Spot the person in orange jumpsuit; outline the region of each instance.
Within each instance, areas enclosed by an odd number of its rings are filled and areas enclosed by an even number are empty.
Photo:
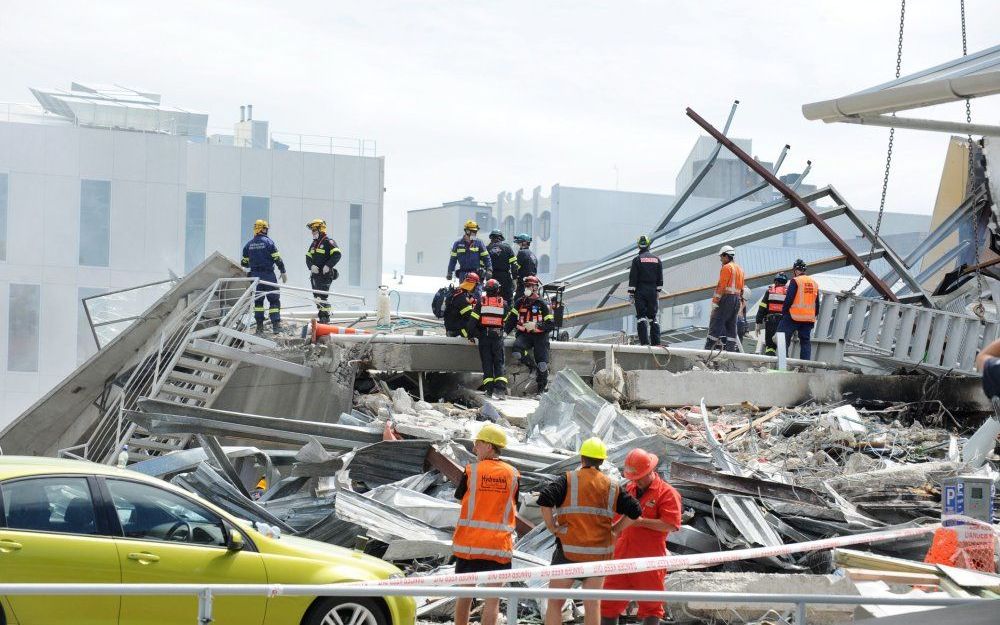
[[[678,530],[681,524],[682,507],[680,494],[656,473],[657,456],[641,449],[634,449],[626,456],[624,474],[628,482],[626,492],[639,500],[642,511],[641,517],[620,532],[615,543],[614,559],[621,559],[663,556],[667,554],[666,541],[669,532]],[[606,577],[604,585],[605,590],[650,590],[663,591],[666,573],[665,569]],[[638,616],[644,625],[657,625],[665,613],[663,602],[638,602]],[[616,625],[628,602],[603,600],[601,604],[601,625]]]

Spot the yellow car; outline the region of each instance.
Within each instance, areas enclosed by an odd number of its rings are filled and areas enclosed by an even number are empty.
[[[273,538],[256,531],[253,526],[168,483],[133,472],[86,462],[41,458],[0,456],[0,583],[32,582],[51,583],[323,584],[384,579],[401,574],[398,569],[383,561],[360,553],[314,541],[288,536]],[[112,623],[132,625],[190,624],[196,621],[197,602],[194,596],[10,596],[0,596],[0,625],[106,625]],[[336,625],[409,625],[415,622],[415,601],[404,597],[381,598],[214,596],[213,624]]]

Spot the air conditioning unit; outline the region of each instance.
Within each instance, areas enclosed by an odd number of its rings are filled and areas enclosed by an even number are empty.
[[[679,309],[678,315],[683,318],[693,318],[697,317],[698,313],[698,309],[696,304],[692,303],[682,305]]]

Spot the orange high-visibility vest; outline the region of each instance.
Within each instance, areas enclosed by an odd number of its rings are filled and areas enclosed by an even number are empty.
[[[718,281],[713,299],[714,302],[718,302],[723,295],[732,294],[742,294],[745,283],[744,274],[743,270],[734,261],[730,261],[721,267]]]
[[[596,468],[583,468],[576,471],[567,473],[567,493],[562,503],[556,510],[560,524],[567,526],[567,531],[559,537],[565,557],[572,561],[594,561],[611,559],[614,552],[611,529],[614,515],[614,510],[620,487]]]
[[[768,288],[767,295],[767,312],[780,314],[783,310],[783,306],[787,290],[787,285],[773,285]]]
[[[504,307],[505,303],[502,296],[484,296],[481,301],[480,312],[480,326],[487,327],[502,328],[504,319]]]
[[[507,463],[497,460],[485,460],[466,466],[467,491],[462,499],[460,514],[453,538],[453,552],[457,556],[469,559],[484,559],[506,564],[512,560],[515,531],[516,498],[519,472]]]
[[[815,322],[816,318],[816,305],[819,291],[817,282],[806,274],[793,278],[797,286],[795,297],[789,309],[789,314],[794,321],[803,322]]]

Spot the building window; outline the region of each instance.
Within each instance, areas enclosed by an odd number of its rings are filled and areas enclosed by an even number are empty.
[[[78,364],[82,363],[95,353],[97,352],[98,348],[84,304],[83,300],[87,298],[105,293],[107,289],[87,287],[78,287],[78,299],[79,303],[78,310],[77,351],[78,353],[77,358]]]
[[[515,220],[513,216],[507,216],[503,222],[503,232],[505,239],[509,241],[512,240],[515,234]]]
[[[263,197],[247,196],[243,196],[241,200],[241,219],[240,226],[241,230],[240,235],[243,242],[253,236],[253,226],[256,220],[261,219],[265,221],[269,219],[269,198]]]
[[[782,234],[782,245],[785,247],[796,247],[796,239],[797,231],[787,231]]]
[[[529,213],[522,216],[520,225],[521,227],[521,232],[522,232],[532,237],[532,226],[533,224],[532,215]]]
[[[108,267],[110,254],[110,219],[111,185],[110,181],[96,180],[81,180],[79,264],[87,266]]]
[[[423,263],[424,253],[422,252],[417,252],[416,259],[417,264],[421,264]]]
[[[539,232],[539,238],[543,241],[549,240],[551,233],[551,213],[548,211],[544,211],[540,217],[538,222]]]
[[[550,258],[548,254],[544,254],[539,257],[538,262],[538,270],[539,274],[548,274],[550,271]]]
[[[206,209],[206,193],[190,192],[186,196],[185,247],[185,272],[189,272],[201,262],[205,257]]]
[[[38,372],[39,340],[40,285],[10,284],[8,315],[8,371],[29,372]]]
[[[8,182],[8,175],[0,173],[0,261],[5,261],[7,258],[6,253],[7,231]]]
[[[359,204],[351,204],[349,218],[349,240],[348,259],[349,285],[357,287],[361,285],[361,259],[362,237],[362,206]]]

